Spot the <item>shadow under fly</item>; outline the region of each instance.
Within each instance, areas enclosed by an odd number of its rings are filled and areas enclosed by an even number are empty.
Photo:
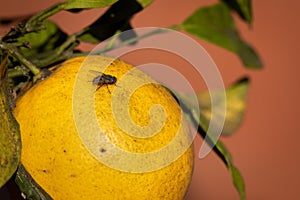
[[[101,87],[105,84],[108,90],[110,94],[111,93],[108,87],[109,83],[110,85],[112,84],[116,85],[117,79],[116,77],[108,74],[105,74],[101,72],[93,70],[88,70],[93,73],[98,74],[98,76],[97,76],[90,82],[94,83],[92,84],[97,86],[97,87],[95,91],[96,91]]]

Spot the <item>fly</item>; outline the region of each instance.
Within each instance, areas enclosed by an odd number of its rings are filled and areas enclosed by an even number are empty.
[[[111,75],[105,74],[104,73],[92,70],[89,71],[97,73],[100,75],[98,76],[96,76],[92,81],[93,84],[96,85],[97,85],[96,91],[101,87],[104,85],[106,85],[109,92],[110,92],[108,88],[108,85],[111,84],[116,84],[117,79],[116,77]]]

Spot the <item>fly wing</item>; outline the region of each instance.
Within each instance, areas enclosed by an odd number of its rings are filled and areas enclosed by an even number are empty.
[[[105,74],[102,72],[97,71],[93,70],[89,70],[89,72],[90,72],[99,76],[101,76]]]

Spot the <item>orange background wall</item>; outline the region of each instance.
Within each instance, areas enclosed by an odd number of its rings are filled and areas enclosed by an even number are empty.
[[[251,30],[237,18],[237,23],[244,38],[252,44],[262,56],[265,66],[264,70],[245,70],[235,55],[227,51],[203,41],[198,40],[205,48],[212,57],[218,66],[226,85],[230,84],[245,75],[249,75],[251,79],[251,85],[247,101],[247,110],[244,123],[233,137],[222,139],[232,153],[235,163],[241,171],[246,181],[247,194],[248,200],[283,199],[300,199],[299,188],[300,174],[298,170],[300,166],[300,152],[297,148],[300,138],[300,125],[299,121],[300,107],[299,83],[300,67],[299,62],[300,44],[298,38],[300,34],[299,22],[300,18],[299,12],[300,2],[295,0],[285,1],[263,1],[253,0],[254,21]],[[203,160],[195,159],[196,163],[192,182],[186,198],[188,200],[196,200],[200,199],[217,200],[223,199],[228,200],[240,199],[232,186],[230,177],[226,168],[213,152]],[[164,27],[179,23],[198,7],[202,5],[209,5],[218,1],[208,0],[197,1],[193,0],[176,1],[168,0],[157,0],[151,5],[133,18],[133,27],[155,26]],[[7,1],[1,0],[0,17],[8,17],[16,15],[26,15],[46,7],[57,1],[51,0],[13,0]],[[88,24],[99,16],[104,11],[99,9],[81,13],[79,17],[65,12],[59,14],[53,18],[69,33],[73,32]],[[198,153],[199,146],[202,140],[196,137],[196,153]]]

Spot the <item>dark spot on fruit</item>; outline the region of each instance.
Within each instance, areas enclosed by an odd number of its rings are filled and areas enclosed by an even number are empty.
[[[103,153],[107,152],[106,151],[106,149],[102,148],[100,148],[100,152]]]

